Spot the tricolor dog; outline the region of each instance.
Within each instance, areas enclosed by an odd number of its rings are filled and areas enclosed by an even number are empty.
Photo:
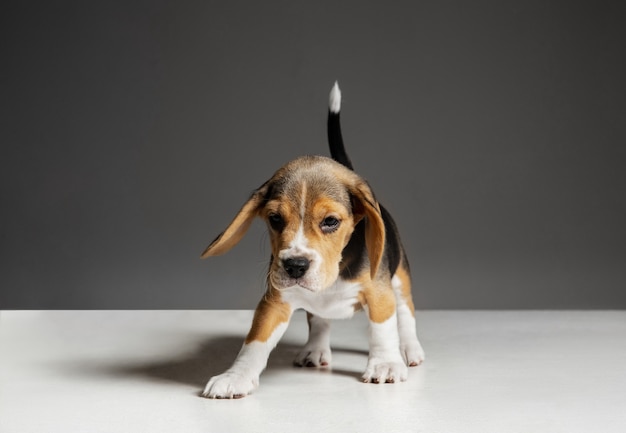
[[[294,311],[300,309],[307,311],[309,330],[308,342],[294,360],[296,366],[323,367],[330,365],[329,320],[348,318],[362,308],[369,319],[369,356],[362,380],[367,383],[390,383],[407,380],[408,366],[418,366],[424,359],[424,353],[416,335],[415,308],[412,300],[409,267],[395,224],[390,215],[376,200],[367,182],[353,171],[351,163],[344,149],[340,126],[341,93],[336,83],[331,92],[328,119],[328,134],[331,157],[305,156],[289,162],[253,193],[227,228],[203,251],[202,258],[223,254],[235,245],[244,235],[256,216],[266,221],[270,233],[271,251],[266,293],[256,308],[251,328],[234,363],[226,372],[210,379],[202,395],[211,398],[240,398],[250,393],[258,386],[260,374],[266,366],[269,355],[285,331]]]

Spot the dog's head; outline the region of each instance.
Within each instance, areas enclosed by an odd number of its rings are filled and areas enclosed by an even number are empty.
[[[329,158],[310,156],[296,159],[279,169],[271,178],[255,191],[230,224],[203,252],[202,258],[223,254],[235,245],[243,237],[254,218],[258,216],[266,221],[270,234],[272,253],[269,275],[269,284],[280,290],[298,286],[313,291],[321,291],[328,287],[338,278],[343,250],[349,241],[357,223],[365,218],[365,242],[370,268],[369,276],[373,279],[381,263],[385,241],[385,230],[379,207],[369,186],[360,176]]]

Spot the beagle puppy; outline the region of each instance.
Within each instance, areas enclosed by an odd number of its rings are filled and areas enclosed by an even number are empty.
[[[424,353],[416,335],[415,309],[412,299],[409,266],[395,223],[388,212],[377,201],[367,182],[355,173],[344,148],[340,126],[341,92],[336,82],[330,93],[328,119],[328,138],[332,159],[320,156],[304,156],[289,162],[253,193],[230,224],[202,253],[202,258],[223,254],[239,242],[256,216],[266,221],[270,233],[271,253],[266,292],[256,309],[250,330],[240,351],[233,364],[226,372],[210,379],[201,395],[210,398],[242,398],[258,387],[260,374],[266,366],[269,355],[285,331],[294,310],[306,309],[309,328],[308,342],[294,360],[295,366],[326,367],[331,363],[329,319],[346,319],[362,308],[369,319],[369,355],[362,381],[368,383],[390,383],[407,380],[408,366],[418,366],[424,359]]]

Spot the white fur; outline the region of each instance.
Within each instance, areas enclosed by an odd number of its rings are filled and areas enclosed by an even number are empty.
[[[399,341],[397,323],[397,317],[395,312],[391,317],[382,323],[378,323],[370,321],[369,336],[369,340],[370,350],[366,370],[362,377],[364,382],[373,382],[378,383],[404,381],[408,378],[408,370],[406,365],[403,360],[399,350]]]
[[[395,292],[397,292],[401,289],[402,285],[401,279],[396,275],[394,275],[391,280],[392,288],[393,288]]]
[[[323,280],[320,271],[323,260],[322,255],[316,250],[308,246],[308,239],[305,237],[303,224],[301,224],[294,238],[287,247],[278,253],[278,259],[282,261],[290,258],[303,257],[310,261],[310,266],[306,273],[300,278],[296,280],[290,277],[282,267],[276,271],[273,276],[273,282],[280,288],[284,288],[292,286],[300,286],[305,288],[310,291],[318,291],[322,289],[321,285]]]
[[[303,182],[302,185],[301,199],[299,212],[300,220],[304,221],[305,217],[306,207],[306,202],[307,186],[306,182]]]
[[[303,309],[310,312],[315,315],[327,319],[342,319],[352,317],[355,311],[354,307],[358,302],[358,293],[362,288],[359,283],[346,281],[340,278],[328,288],[319,292],[313,292],[297,286],[292,287],[281,292],[283,300],[291,305],[293,309]]]
[[[398,328],[400,352],[406,365],[419,365],[425,360],[425,354],[418,339],[416,331],[416,323],[414,313],[410,309],[401,293],[402,285],[400,278],[395,275],[392,279],[392,286],[396,297],[397,313],[397,324]]]
[[[311,366],[317,367],[329,365],[331,361],[330,336],[330,324],[328,320],[316,316],[312,316],[309,321],[309,335],[307,343],[294,359],[294,363],[299,366]]]
[[[335,283],[325,290],[315,293],[296,286],[282,292],[282,298],[296,309],[304,309],[314,315],[310,321],[309,337],[307,342],[294,360],[295,365],[306,366],[310,364],[316,367],[330,364],[331,360],[330,337],[330,324],[328,319],[342,319],[352,317],[355,311],[355,306],[358,302],[358,294],[363,287],[358,283],[350,282],[339,278]]]
[[[331,90],[329,98],[329,108],[332,113],[339,113],[341,106],[341,92],[338,85],[338,82],[336,82]]]
[[[406,304],[405,302],[397,307],[398,330],[400,342],[400,351],[405,363],[410,366],[420,365],[425,360],[425,354],[418,339],[416,331],[416,324],[414,316]]]
[[[233,364],[225,373],[212,377],[207,384],[203,392],[203,396],[211,398],[235,398],[244,396],[250,393],[258,387],[260,374],[265,369],[269,355],[287,329],[288,322],[279,325],[274,331],[268,340],[264,342],[254,341],[243,346]]]

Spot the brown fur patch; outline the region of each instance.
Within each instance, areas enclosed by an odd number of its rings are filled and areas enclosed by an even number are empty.
[[[379,206],[375,199],[373,194],[366,182],[360,179],[352,180],[352,183],[346,185],[355,200],[355,221],[359,221],[361,218],[366,217],[365,234],[365,241],[370,263],[370,277],[375,280],[384,253],[385,239],[385,228]]]
[[[264,342],[268,340],[278,326],[289,321],[292,311],[290,305],[282,301],[280,297],[280,293],[270,287],[265,295],[258,305],[255,312],[251,328],[244,342],[248,344],[254,341]]]
[[[321,273],[329,278],[325,285],[331,284],[336,278],[339,269],[338,265],[341,260],[343,249],[348,242],[354,229],[353,219],[347,208],[333,199],[325,196],[311,197],[310,203],[307,203],[304,221],[304,233],[307,239],[309,247],[315,249],[323,258]],[[337,218],[340,222],[339,226],[335,231],[327,233],[323,232],[320,225],[325,218],[331,216]]]
[[[285,225],[280,234],[268,227],[272,249],[272,253],[273,257],[277,257],[279,252],[283,249],[288,247],[289,243],[295,238],[300,225],[299,207],[298,202],[299,197],[293,197],[293,200],[275,199],[270,201],[266,204],[263,217],[267,220],[271,213],[279,214],[284,219]]]
[[[210,256],[216,256],[225,253],[241,240],[249,228],[253,220],[258,214],[268,187],[266,183],[255,191],[249,199],[243,206],[229,225],[201,254],[201,258],[206,258]]]
[[[368,272],[356,279],[361,283],[363,290],[359,293],[358,298],[362,305],[367,307],[369,318],[372,322],[381,323],[389,319],[396,312],[396,302],[394,293],[390,283],[386,278],[380,278],[375,281],[370,280]]]

